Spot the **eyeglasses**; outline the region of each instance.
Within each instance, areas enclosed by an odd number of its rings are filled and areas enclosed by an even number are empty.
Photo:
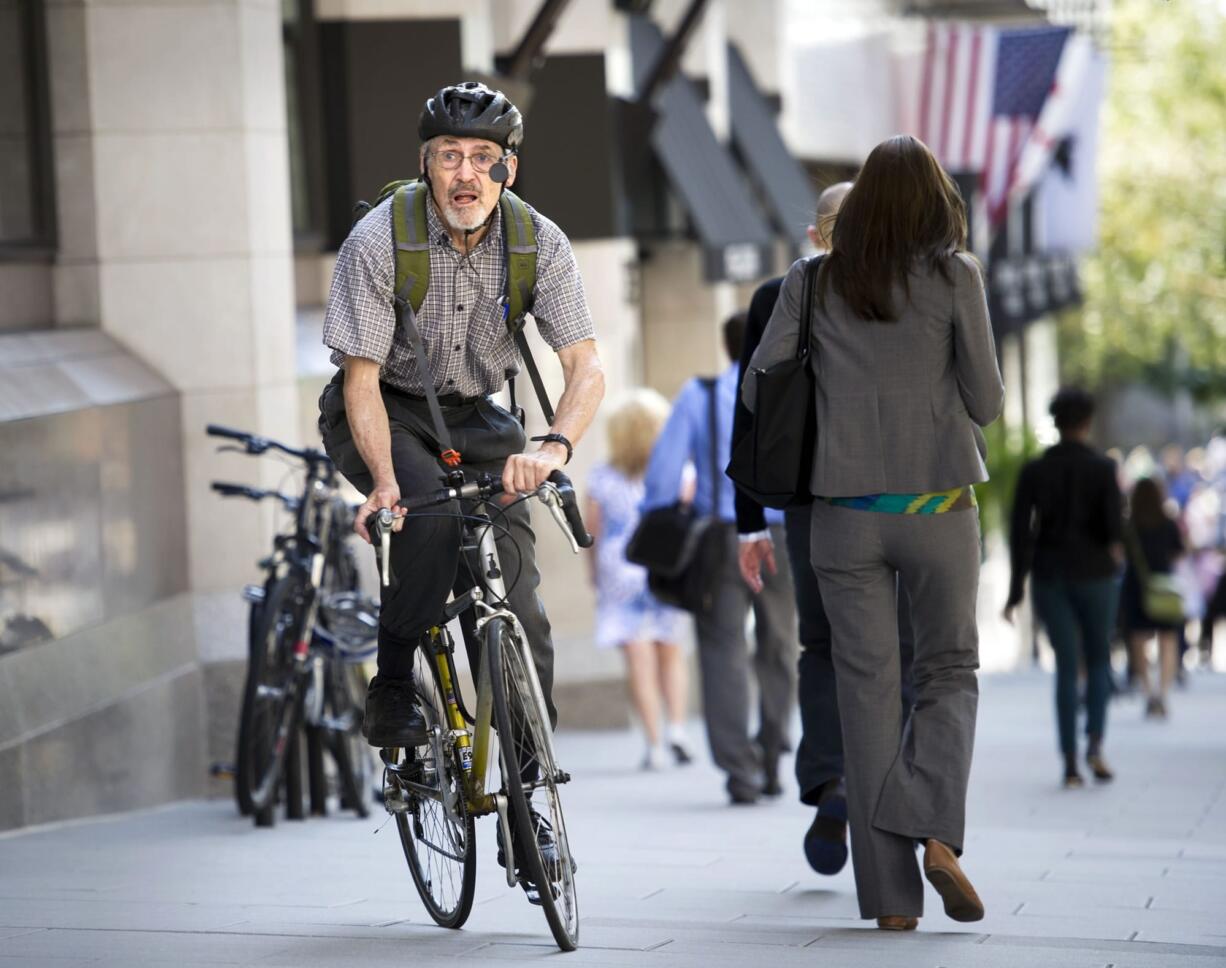
[[[431,153],[441,168],[449,171],[458,169],[466,158],[470,161],[473,169],[479,173],[485,174],[489,172],[492,166],[507,157],[507,155],[496,155],[486,151],[479,151],[471,155],[465,155],[457,150],[446,149]]]

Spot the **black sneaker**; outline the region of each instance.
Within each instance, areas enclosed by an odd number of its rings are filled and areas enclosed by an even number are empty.
[[[419,709],[413,679],[389,679],[375,675],[368,689],[362,730],[370,745],[381,748],[419,746],[426,742],[428,734],[426,723]]]
[[[548,820],[540,815],[534,808],[530,807],[530,813],[546,875],[553,882],[561,879],[561,861],[551,825]],[[506,861],[501,822],[496,827],[497,855],[497,864],[505,869]],[[571,870],[572,876],[577,870],[577,865],[572,857],[571,862]],[[517,863],[517,873],[522,873],[522,867]]]

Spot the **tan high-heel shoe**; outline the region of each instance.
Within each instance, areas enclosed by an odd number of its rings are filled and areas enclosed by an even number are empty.
[[[918,923],[918,918],[907,916],[884,916],[877,918],[877,925],[880,930],[893,931],[907,931],[916,930]]]
[[[980,921],[984,916],[984,907],[974,888],[962,870],[952,849],[937,840],[929,839],[926,845],[923,864],[925,876],[942,897],[946,913],[951,919],[961,922]]]

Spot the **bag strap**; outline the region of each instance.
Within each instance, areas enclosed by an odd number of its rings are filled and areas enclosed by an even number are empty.
[[[797,359],[804,359],[811,350],[813,299],[819,268],[825,255],[818,255],[811,258],[806,262],[803,273],[803,284],[800,323],[798,333]]]
[[[710,429],[709,459],[713,485],[713,507],[711,517],[719,518],[720,511],[721,483],[720,479],[721,475],[718,458],[718,402],[717,398],[718,390],[718,378],[703,378],[701,381],[707,391],[708,401],[708,421]]]
[[[440,451],[439,457],[447,467],[456,467],[463,457],[454,447],[438,401],[433,372],[415,317],[424,300],[428,285],[429,267],[429,244],[426,214],[427,192],[420,182],[415,181],[398,186],[393,197],[392,212],[396,262],[396,277],[394,304],[398,322],[405,330],[413,351]]]
[[[505,262],[506,266],[506,290],[501,301],[504,323],[515,342],[528,373],[547,424],[553,425],[555,414],[538,367],[525,334],[526,315],[531,312],[534,300],[538,249],[535,229],[528,206],[510,190],[504,190],[499,201],[502,218]],[[509,390],[514,401],[515,385],[513,376],[509,381]]]
[[[1123,528],[1125,541],[1132,564],[1142,587],[1148,585],[1150,580],[1150,570],[1139,541],[1139,536],[1132,522],[1127,522]]]

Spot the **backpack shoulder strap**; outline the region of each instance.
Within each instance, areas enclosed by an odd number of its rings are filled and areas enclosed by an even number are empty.
[[[499,201],[502,218],[507,271],[507,291],[506,320],[509,325],[522,327],[523,316],[531,311],[536,281],[538,248],[535,229],[528,206],[510,190],[504,190]]]
[[[414,318],[423,304],[429,281],[429,244],[426,212],[427,192],[419,180],[400,184],[394,188],[392,212],[396,267],[394,301],[397,318],[405,330],[414,354],[435,433],[440,450],[440,459],[449,467],[456,467],[463,457],[454,449],[449,431],[441,412],[434,381],[434,373]]]
[[[552,426],[555,415],[542,378],[523,330],[525,315],[532,310],[537,272],[537,257],[538,251],[535,227],[528,206],[510,190],[504,190],[499,201],[503,230],[504,247],[506,260],[506,292],[502,303],[505,323],[515,341],[528,372],[542,411],[548,424]],[[513,378],[510,382],[512,400],[515,393]]]
[[[420,311],[429,284],[429,243],[426,212],[427,192],[419,181],[410,181],[396,187],[393,194],[392,213],[396,268],[394,293],[397,304],[408,302],[415,313]]]

